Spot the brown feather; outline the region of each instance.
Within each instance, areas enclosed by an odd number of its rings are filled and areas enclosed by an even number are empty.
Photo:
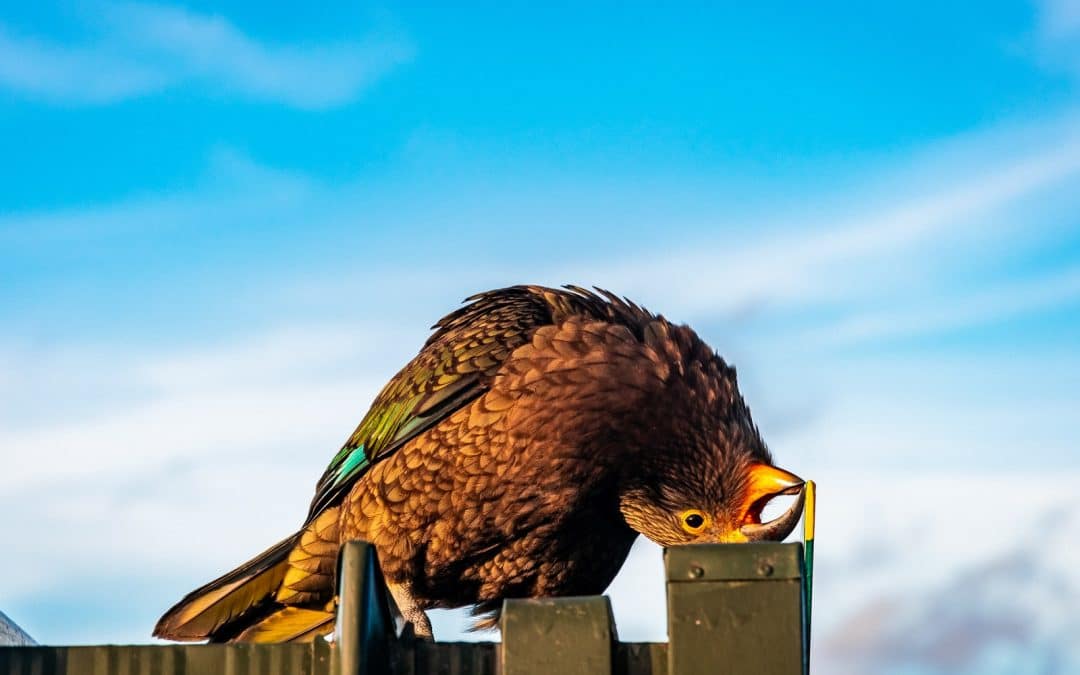
[[[319,480],[303,530],[246,565],[189,595],[162,619],[155,634],[176,639],[282,641],[306,639],[333,629],[334,557],[342,542],[359,538],[375,544],[383,574],[398,590],[405,589],[416,610],[474,604],[482,615],[496,609],[504,598],[601,593],[616,573],[639,532],[666,546],[692,541],[676,517],[686,507],[707,511],[725,528],[734,523],[747,465],[772,461],[737,387],[735,371],[692,331],[606,291],[518,286],[475,295],[467,305],[441,319],[418,355],[389,382]],[[490,626],[497,613],[479,622]]]

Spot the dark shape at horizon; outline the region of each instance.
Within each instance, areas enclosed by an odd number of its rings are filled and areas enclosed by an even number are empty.
[[[418,355],[390,380],[322,476],[302,528],[247,563],[189,594],[160,619],[153,634],[175,640],[276,642],[310,640],[335,628],[335,560],[343,542],[360,539],[373,543],[397,609],[419,636],[432,635],[425,609],[474,605],[478,629],[495,626],[502,599],[599,594],[611,583],[639,533],[664,546],[698,543],[780,540],[793,530],[802,509],[802,479],[775,467],[736,385],[736,372],[687,326],[679,326],[607,291],[518,286],[473,295],[465,306],[441,319]],[[801,496],[776,521],[761,523],[761,509],[779,493]]]
[[[37,644],[30,635],[23,630],[0,610],[0,646],[33,646]]]

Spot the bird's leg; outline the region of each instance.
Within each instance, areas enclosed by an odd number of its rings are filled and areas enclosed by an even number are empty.
[[[406,624],[412,623],[414,636],[429,641],[434,640],[430,621],[424,610],[420,607],[406,583],[388,583],[387,587],[397,606]]]

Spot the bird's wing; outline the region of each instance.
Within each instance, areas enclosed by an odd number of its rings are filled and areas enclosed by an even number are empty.
[[[552,296],[538,288],[519,286],[472,296],[464,307],[440,320],[434,327],[435,331],[417,356],[384,387],[356,429],[333,459],[318,483],[308,516],[309,523],[328,507],[338,503],[371,465],[468,404],[486,391],[496,370],[515,348],[526,342],[537,327],[551,323],[562,311],[551,304]]]

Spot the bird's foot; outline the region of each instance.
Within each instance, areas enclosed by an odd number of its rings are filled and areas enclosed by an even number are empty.
[[[411,635],[416,638],[427,641],[433,641],[433,634],[430,621],[426,613],[419,605],[409,588],[404,584],[391,584],[387,586],[404,623],[402,630],[402,638]]]
[[[401,638],[412,638],[429,642],[433,642],[434,640],[430,623],[425,613],[422,611],[420,617],[412,619],[405,619],[405,623],[401,633]]]

